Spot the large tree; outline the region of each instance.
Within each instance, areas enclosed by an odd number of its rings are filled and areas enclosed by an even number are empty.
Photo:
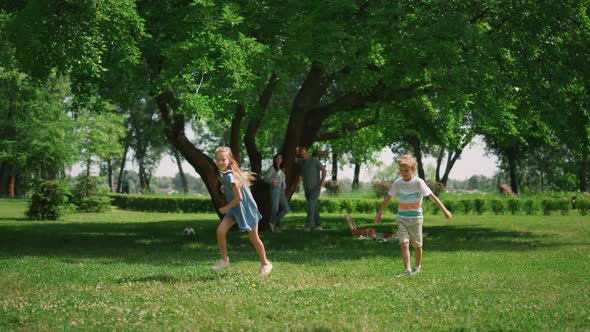
[[[229,143],[237,156],[246,161],[240,153],[240,140],[245,144],[250,165],[258,172],[262,156],[260,149],[268,142],[260,142],[258,133],[270,112],[276,112],[271,99],[280,97],[288,107],[281,110],[286,124],[281,147],[285,155],[289,195],[293,192],[299,175],[294,166],[296,146],[312,146],[327,129],[328,121],[360,110],[370,117],[382,106],[395,113],[403,103],[428,97],[435,110],[452,109],[457,101],[465,104],[478,99],[471,96],[485,93],[489,81],[482,80],[476,91],[473,81],[464,77],[490,77],[497,68],[498,59],[489,55],[494,49],[494,35],[508,21],[521,19],[515,14],[506,15],[503,3],[484,1],[475,3],[447,2],[387,2],[294,0],[270,3],[242,1],[146,1],[116,0],[96,2],[32,0],[11,5],[10,30],[21,67],[34,74],[42,76],[54,68],[71,76],[75,94],[82,96],[118,99],[138,86],[137,81],[147,82],[149,93],[156,102],[169,140],[203,179],[216,207],[226,203],[219,189],[218,171],[210,156],[190,141],[184,130],[188,120],[229,123],[233,128]]]

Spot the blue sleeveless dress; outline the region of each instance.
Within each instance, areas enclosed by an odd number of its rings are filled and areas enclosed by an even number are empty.
[[[252,231],[252,227],[256,226],[262,217],[258,210],[257,205],[250,190],[247,186],[242,185],[241,192],[243,198],[240,203],[229,210],[226,215],[235,220],[241,230],[248,231]],[[232,201],[234,197],[232,186],[236,183],[232,170],[226,172],[222,172],[222,181],[224,188],[224,194],[228,202]]]

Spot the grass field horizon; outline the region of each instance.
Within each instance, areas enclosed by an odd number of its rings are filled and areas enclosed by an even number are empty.
[[[255,274],[260,263],[245,234],[233,230],[227,235],[231,267],[216,274],[208,269],[219,257],[215,237],[216,215],[130,212],[116,209],[104,214],[72,214],[59,221],[32,222],[24,219],[27,201],[0,200],[0,331],[37,330],[284,330],[541,330],[590,330],[590,217],[573,213],[565,216],[457,215],[450,223],[440,215],[426,215],[423,272],[415,276],[398,278],[402,263],[397,241],[385,242],[353,239],[341,214],[323,214],[324,232],[303,232],[304,214],[289,214],[283,221],[286,230],[280,233],[260,233],[275,268],[268,277]],[[393,215],[386,214],[384,222],[376,227],[378,232],[394,230]],[[371,224],[373,215],[361,214],[353,216],[363,225]],[[188,225],[196,230],[195,236],[183,236],[182,231]]]

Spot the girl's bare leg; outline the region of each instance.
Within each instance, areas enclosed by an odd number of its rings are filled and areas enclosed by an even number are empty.
[[[270,263],[267,259],[265,250],[264,245],[260,239],[258,233],[258,225],[256,225],[256,227],[255,225],[250,233],[249,231],[249,238],[251,242],[255,248],[260,258],[262,265],[266,265]]]
[[[216,232],[218,245],[221,255],[221,259],[228,261],[226,235],[229,230],[235,223],[235,222],[231,217],[225,216],[219,225]]]

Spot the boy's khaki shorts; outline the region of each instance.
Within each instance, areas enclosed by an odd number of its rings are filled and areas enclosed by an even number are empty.
[[[397,217],[398,231],[398,237],[400,245],[401,244],[410,242],[411,246],[417,248],[422,247],[422,235],[423,217],[411,218],[403,218]]]

